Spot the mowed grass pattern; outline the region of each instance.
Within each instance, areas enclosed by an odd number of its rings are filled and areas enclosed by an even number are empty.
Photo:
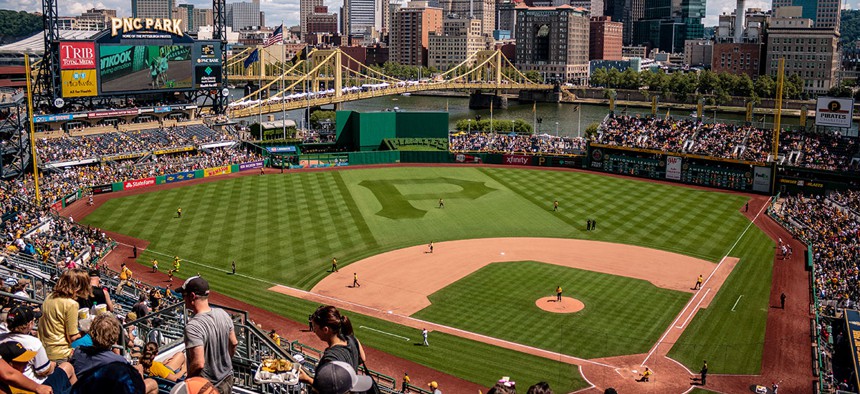
[[[688,301],[691,294],[658,288],[646,281],[536,262],[528,261],[490,264],[435,293],[429,297],[432,305],[416,313],[415,317],[531,346],[587,359],[629,354],[646,353],[670,323],[679,309]],[[585,304],[584,310],[571,314],[551,313],[538,308],[534,301],[553,294],[556,285],[561,285],[565,296],[576,298]]]
[[[686,254],[716,262],[723,257],[749,222],[738,212],[746,199],[740,196],[575,172],[489,168],[388,168],[249,176],[110,200],[82,222],[151,241],[150,248],[139,260],[145,265],[155,256],[167,267],[169,256],[177,254],[188,262],[182,266],[181,278],[199,272],[208,278],[214,289],[303,323],[315,305],[266,290],[275,283],[309,289],[326,274],[332,257],[337,256],[342,268],[355,261],[393,249],[435,241],[469,238],[528,236],[588,239],[639,245]],[[478,383],[492,385],[500,371],[509,371],[510,351],[440,334],[431,354],[367,330],[361,337],[368,345]],[[757,307],[726,314],[737,296],[716,297],[710,308],[720,311],[695,318],[683,340],[703,347],[686,346],[678,356],[689,368],[696,368],[702,355],[739,342],[738,338],[763,338],[766,310]],[[757,306],[767,304],[772,246],[756,227],[752,227],[750,246],[731,253],[740,258],[745,277],[732,274],[723,288],[744,296],[744,301]],[[382,205],[361,181],[417,179],[421,181],[396,187],[400,194],[424,194],[409,204],[427,212],[418,219],[394,219],[377,215]],[[712,367],[714,374],[739,368],[754,374],[761,356],[761,342],[747,341],[724,362]],[[458,187],[426,183],[427,179],[445,178],[480,183],[493,190],[477,197],[446,199],[446,209],[436,209],[436,194],[456,192]],[[569,366],[535,357],[529,358],[522,376],[537,377],[550,371],[567,371]],[[365,325],[401,335],[418,335],[414,330],[364,316],[350,315]],[[571,389],[584,383],[576,376],[558,383]],[[598,219],[597,231],[585,232],[586,218]],[[225,275],[231,261],[237,260],[239,276]],[[543,326],[519,327],[538,336]],[[562,204],[559,213],[550,209],[555,198]],[[183,208],[183,219],[173,219],[178,206]],[[484,294],[488,299],[499,296],[490,287]],[[462,354],[487,355],[480,360]],[[729,321],[740,313],[744,319]],[[633,311],[637,305],[623,305]],[[722,332],[707,328],[722,327]]]

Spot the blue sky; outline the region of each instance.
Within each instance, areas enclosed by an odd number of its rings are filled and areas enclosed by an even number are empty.
[[[299,0],[261,0],[261,8],[266,14],[266,24],[270,26],[278,25],[283,21],[288,26],[298,24]],[[90,8],[104,8],[117,9],[119,15],[130,16],[130,0],[98,0],[92,1],[64,0],[59,2],[59,14],[65,16],[75,16]],[[716,25],[718,16],[724,12],[730,12],[735,8],[736,0],[707,0],[707,16],[705,22],[706,27]],[[6,9],[32,11],[41,11],[41,2],[34,0],[0,0],[0,9]],[[770,8],[770,0],[747,0],[747,8],[756,7],[766,9]],[[178,0],[179,3],[187,3],[211,8],[211,0]],[[325,0],[325,4],[329,6],[331,12],[335,12],[342,4],[342,0]],[[860,0],[843,0],[844,7],[856,9],[860,7]]]

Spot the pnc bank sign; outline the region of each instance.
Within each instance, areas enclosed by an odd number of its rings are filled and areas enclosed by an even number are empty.
[[[111,18],[111,37],[115,37],[120,33],[125,33],[133,31],[144,30],[162,31],[180,36],[183,36],[181,25],[182,19],[156,18]]]

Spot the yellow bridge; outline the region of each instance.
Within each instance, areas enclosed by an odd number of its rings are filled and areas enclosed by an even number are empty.
[[[553,85],[531,80],[521,72],[499,51],[479,51],[455,67],[431,78],[416,80],[403,80],[386,75],[361,63],[339,49],[313,50],[303,59],[290,66],[282,62],[272,63],[260,59],[246,68],[244,63],[251,52],[250,48],[229,58],[227,66],[228,82],[260,82],[262,86],[248,95],[229,104],[228,113],[232,119],[310,107],[314,107],[376,97],[433,90],[493,90],[497,91],[514,89],[551,90]],[[274,92],[270,96],[264,92]]]

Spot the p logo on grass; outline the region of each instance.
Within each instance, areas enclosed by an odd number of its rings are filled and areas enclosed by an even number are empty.
[[[448,178],[434,178],[430,179],[404,179],[382,180],[366,180],[359,183],[359,185],[369,189],[379,202],[382,208],[376,215],[392,219],[416,219],[424,217],[428,210],[416,208],[412,205],[412,201],[428,200],[435,201],[441,199],[446,200],[465,199],[474,200],[495,190],[482,182]]]

